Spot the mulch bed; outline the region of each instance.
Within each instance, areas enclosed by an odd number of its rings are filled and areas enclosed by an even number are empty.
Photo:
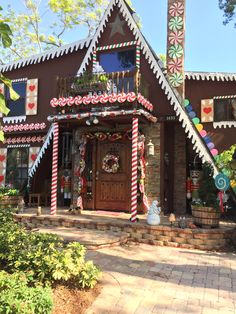
[[[53,290],[53,295],[54,307],[53,314],[83,314],[89,307],[100,293],[102,288],[101,284],[97,284],[93,289],[85,290],[80,290],[73,287],[66,286],[60,285],[56,286]]]

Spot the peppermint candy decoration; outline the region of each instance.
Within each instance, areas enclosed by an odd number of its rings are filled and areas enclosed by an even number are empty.
[[[82,103],[86,105],[90,103],[90,97],[88,96],[84,96],[82,99]]]
[[[136,98],[136,94],[133,92],[131,92],[127,94],[127,101],[130,102],[134,102]]]
[[[61,97],[60,99],[59,97],[58,103],[60,107],[64,107],[67,103],[67,99],[63,97]]]
[[[176,17],[182,15],[184,12],[184,7],[183,3],[179,2],[178,2],[174,3],[174,4],[170,6],[169,10],[169,14],[174,17]]]
[[[56,107],[58,106],[58,99],[57,98],[53,98],[50,102],[51,107],[55,108]]]
[[[169,57],[172,58],[179,58],[183,56],[183,47],[180,45],[174,45],[170,47],[168,51]]]
[[[178,87],[182,84],[184,79],[183,80],[183,75],[180,73],[175,73],[171,75],[169,79],[170,82],[172,86],[176,88],[177,87]]]
[[[173,31],[175,31],[179,30],[183,28],[183,18],[181,17],[172,17],[170,20],[168,26],[169,24],[169,29]]]
[[[70,106],[74,105],[75,100],[71,95],[68,99],[67,97],[67,105]]]
[[[182,72],[183,65],[182,60],[183,59],[178,58],[177,59],[173,59],[169,61],[168,68],[170,72],[171,73],[175,73]]]
[[[169,41],[171,45],[175,45],[182,44],[184,39],[184,33],[183,31],[179,31],[178,30],[170,32],[169,37]]]
[[[92,98],[91,103],[94,104],[98,104],[99,102],[100,96],[96,95],[95,94]]]
[[[117,102],[118,96],[118,95],[114,93],[110,95],[109,98],[109,103],[113,103]]]
[[[74,99],[74,104],[77,105],[77,106],[82,104],[82,97],[80,96],[76,96]]]
[[[126,101],[127,97],[128,96],[124,93],[120,93],[119,95],[118,93],[118,98],[117,99],[119,103],[122,103]]]

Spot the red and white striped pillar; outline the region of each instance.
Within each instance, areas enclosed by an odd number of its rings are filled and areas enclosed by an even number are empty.
[[[138,156],[138,118],[133,118],[132,125],[132,166],[131,185],[131,222],[136,222],[137,220],[137,195],[138,185],[137,178]]]
[[[53,143],[52,162],[52,172],[51,191],[51,215],[56,215],[57,205],[57,191],[58,171],[58,152],[59,132],[59,126],[58,122],[57,122],[53,124]]]

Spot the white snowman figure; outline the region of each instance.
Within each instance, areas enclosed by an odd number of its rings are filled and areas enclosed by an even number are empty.
[[[157,200],[154,200],[149,208],[148,213],[147,219],[147,223],[150,225],[159,225],[160,223],[160,216],[161,208],[159,205],[158,207],[159,203]]]

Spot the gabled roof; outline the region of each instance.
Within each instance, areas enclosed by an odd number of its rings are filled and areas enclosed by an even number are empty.
[[[119,7],[120,12],[123,16],[127,23],[135,38],[140,45],[142,51],[159,83],[160,87],[161,87],[170,103],[173,107],[180,122],[182,122],[182,125],[186,133],[188,138],[192,141],[193,147],[205,163],[205,160],[213,164],[215,172],[217,174],[217,169],[214,164],[214,160],[213,158],[192,122],[184,108],[182,104],[183,100],[177,92],[176,90],[173,90],[168,81],[168,79],[165,75],[163,71],[162,66],[156,56],[150,48],[148,44],[138,27],[127,5],[124,0],[111,0],[103,17],[99,25],[88,49],[85,56],[83,61],[78,71],[78,74],[83,73],[91,60],[93,51],[95,50],[102,33],[103,33],[109,18],[116,5]]]
[[[40,63],[44,61],[60,57],[61,56],[77,51],[81,49],[86,48],[90,45],[92,38],[93,37],[88,37],[88,38],[81,40],[65,45],[62,46],[58,48],[46,51],[40,54],[33,55],[30,57],[25,58],[0,66],[0,72],[4,72],[9,71],[23,67],[28,65]]]
[[[186,71],[185,73],[185,77],[186,79],[199,80],[205,80],[210,81],[208,80],[217,81],[236,81],[236,73],[217,72],[200,72],[190,71]]]

